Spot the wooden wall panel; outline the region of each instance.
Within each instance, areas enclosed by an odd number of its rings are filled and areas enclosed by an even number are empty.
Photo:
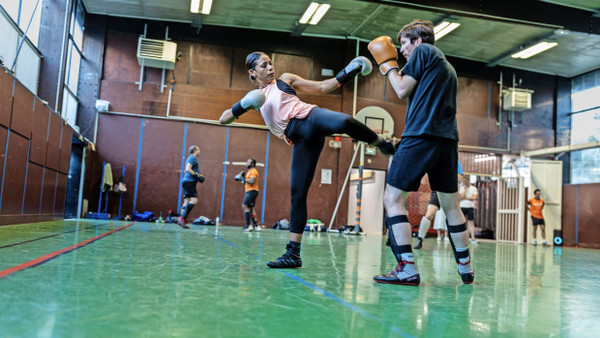
[[[223,173],[223,165],[226,142],[227,127],[198,124],[188,124],[188,128],[186,144],[186,149],[195,144],[200,147],[201,155],[199,162],[199,170],[206,178],[205,182],[201,184],[197,184],[197,188],[199,199],[198,205],[191,212],[189,219],[196,218],[201,215],[211,218],[219,216],[220,210]],[[225,184],[231,184],[229,179]],[[181,150],[177,150],[179,155]],[[186,159],[188,154],[186,152]]]
[[[0,71],[0,88],[2,88],[0,91],[0,125],[7,127],[11,126],[10,125],[12,106],[12,91],[14,78],[4,71]]]
[[[63,124],[60,147],[59,166],[58,168],[61,173],[68,174],[69,172],[70,161],[71,155],[71,150],[73,133],[73,129],[67,124]]]
[[[39,214],[40,210],[40,204],[42,189],[42,183],[44,171],[42,166],[31,162],[30,161],[27,173],[27,181],[25,193],[25,199],[23,209],[23,214]]]
[[[270,134],[268,173],[265,206],[265,225],[270,226],[275,222],[282,219],[290,220],[290,208],[291,204],[290,189],[290,176],[292,147],[283,141]]]
[[[253,158],[259,163],[265,163],[266,155],[266,151],[267,131],[247,128],[232,128],[229,128],[229,144],[227,161],[230,163],[227,167],[227,176],[226,178],[223,222],[229,225],[245,225],[245,221],[242,209],[242,205],[245,192],[244,185],[233,179],[239,172],[248,170],[245,164],[248,158]],[[261,219],[262,202],[264,182],[265,167],[257,167],[259,174],[259,194],[256,201],[255,210],[257,214],[257,220]],[[243,162],[243,165],[236,165],[232,162]],[[279,141],[273,138],[269,141]],[[277,160],[276,156],[273,160]]]
[[[10,215],[21,214],[22,206],[22,199],[24,190],[27,161],[27,157],[29,146],[29,140],[18,134],[11,132],[8,138],[8,144],[6,158],[6,166],[4,171],[3,190],[1,209],[1,215]]]
[[[147,210],[155,212],[158,217],[161,210],[165,218],[169,209],[178,210],[177,199],[181,169],[181,151],[183,143],[184,129],[185,124],[180,122],[168,121],[153,119],[146,119],[144,123],[143,140],[140,168],[140,177],[137,204],[144,209],[137,209],[141,212]]]
[[[33,116],[32,133],[31,142],[30,161],[41,165],[45,165],[47,147],[48,127],[51,112],[49,108],[40,101],[36,99],[35,101]]]
[[[597,198],[600,192],[600,184],[585,184],[583,185],[579,185],[579,235],[579,241],[577,245],[594,248],[600,248],[600,226],[598,226],[597,215],[596,211],[598,207]]]
[[[31,137],[33,113],[34,95],[18,82],[15,82],[11,120],[11,130],[27,138]]]
[[[44,172],[44,176],[42,196],[41,207],[41,214],[52,214],[54,211],[55,197],[56,193],[57,175],[57,171],[50,169],[46,168]]]
[[[60,159],[60,148],[62,125],[62,120],[55,114],[50,114],[49,125],[48,138],[46,156],[46,161],[45,165],[46,167],[54,170],[58,170]]]
[[[566,246],[574,246],[576,243],[576,235],[577,213],[577,191],[578,185],[563,185],[562,206],[562,218],[563,244]]]
[[[122,205],[122,215],[132,214],[133,208],[133,201],[135,189],[138,151],[139,147],[140,129],[142,119],[138,118],[108,115],[101,114],[99,117],[99,128],[97,144],[98,154],[98,158],[88,165],[86,163],[87,170],[93,170],[97,173],[90,176],[90,211],[97,212],[100,182],[102,175],[102,163],[105,161],[111,164],[113,171],[113,178],[119,178],[122,171],[122,166],[126,165],[126,170],[124,182],[128,190],[123,194]],[[108,212],[114,215],[118,214],[118,202],[114,195],[109,197],[109,205]],[[163,178],[157,177],[151,177],[156,180]],[[102,202],[102,209],[104,209],[104,199]]]
[[[271,53],[270,56],[273,63],[274,70],[277,77],[284,73],[292,73],[300,76],[306,79],[312,79],[313,63],[311,57],[293,55],[280,53]]]
[[[65,206],[66,189],[67,183],[67,175],[59,172],[57,178],[56,192],[54,204],[54,214],[63,215]]]
[[[498,92],[497,85],[492,86],[491,93],[489,87],[490,81],[478,79],[459,77],[458,80],[457,103],[457,114],[463,116],[467,115],[480,117],[484,118],[487,117],[488,111],[488,98],[492,95],[497,95]],[[494,107],[494,111],[497,111],[497,106],[493,107],[490,104],[490,109]]]
[[[249,78],[249,74],[246,65],[245,61],[248,54],[254,52],[254,50],[235,48],[233,52],[232,72],[231,81],[231,88],[242,89],[248,91],[252,90],[258,88]]]
[[[0,126],[0,156],[1,154],[0,161],[0,173],[4,172],[4,167],[6,156],[6,145],[8,129],[2,126]]]
[[[113,31],[109,31],[106,35],[106,41],[104,53],[103,79],[126,82],[135,87],[134,82],[139,80],[140,67],[136,58],[138,38],[143,32],[129,34]]]
[[[233,48],[214,45],[203,44],[203,45],[196,44],[193,49],[191,64],[190,77],[190,84],[193,85],[228,88],[230,84],[230,77],[232,62]]]

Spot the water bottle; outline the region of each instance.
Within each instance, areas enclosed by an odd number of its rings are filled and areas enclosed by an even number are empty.
[[[218,230],[220,221],[219,217],[216,217],[215,222],[215,235],[219,234],[218,233]]]

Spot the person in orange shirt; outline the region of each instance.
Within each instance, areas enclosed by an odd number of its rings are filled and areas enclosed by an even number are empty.
[[[545,202],[541,197],[541,193],[540,189],[536,189],[534,192],[535,197],[528,200],[527,202],[531,216],[533,227],[533,236],[534,240],[533,245],[537,245],[537,239],[536,241],[537,233],[537,227],[540,226],[543,243],[543,246],[548,246],[547,242],[545,238],[545,223],[542,212]]]
[[[258,224],[255,217],[255,212],[254,210],[255,202],[259,192],[258,183],[259,174],[256,168],[256,160],[251,158],[247,159],[247,168],[249,169],[246,173],[242,172],[237,175],[235,179],[244,183],[245,189],[245,194],[242,207],[243,208],[246,224],[243,228],[244,231],[261,231],[262,229]]]

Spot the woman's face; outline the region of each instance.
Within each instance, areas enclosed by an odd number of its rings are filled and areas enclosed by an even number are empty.
[[[249,72],[250,75],[255,77],[257,81],[264,83],[270,83],[275,77],[274,73],[274,69],[271,60],[267,55],[263,54],[257,61],[254,69],[250,69]]]

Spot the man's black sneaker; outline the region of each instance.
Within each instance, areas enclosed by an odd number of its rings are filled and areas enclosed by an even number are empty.
[[[464,284],[472,284],[474,280],[474,271],[472,270],[471,272],[463,273],[459,273]]]
[[[420,249],[422,248],[422,244],[423,240],[418,240],[417,244],[414,247],[414,249]]]
[[[266,263],[269,267],[274,268],[298,268],[302,266],[302,261],[300,256],[298,253],[294,253],[292,248],[290,244],[287,244],[286,247],[287,251],[282,256],[278,258],[274,261],[270,261]]]

